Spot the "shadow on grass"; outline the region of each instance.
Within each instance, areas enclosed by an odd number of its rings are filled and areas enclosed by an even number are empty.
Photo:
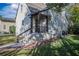
[[[5,45],[6,44],[15,42],[15,36],[3,36],[1,37],[0,35],[0,45]]]
[[[74,38],[72,39],[79,40],[79,35],[73,35],[72,37]]]
[[[46,44],[47,45],[40,46],[31,50],[31,51],[30,50],[27,51],[27,50],[22,50],[23,48],[15,49],[10,51],[2,51],[0,50],[0,55],[2,55],[2,56],[16,56],[16,55],[32,55],[32,56],[79,56],[79,43],[76,44],[76,43],[74,43],[74,40],[77,40],[74,38],[74,39],[71,39],[71,38],[62,38],[62,39],[59,39],[60,41],[57,40],[57,42],[51,42],[52,43]],[[61,47],[59,47],[59,44],[61,45]],[[54,46],[54,44],[53,43],[57,44]],[[60,43],[58,44],[58,43]],[[73,37],[72,37],[73,38]],[[18,52],[19,52],[19,53]]]
[[[72,41],[66,38],[64,38],[60,40],[62,41],[59,43],[63,46],[60,48],[54,48],[52,44],[51,46],[51,43],[47,45],[36,48],[31,50],[29,54],[33,55],[34,56],[71,56],[69,55],[75,56],[79,55],[79,51],[78,47],[79,49],[79,44],[70,44],[73,43]],[[53,43],[53,42],[52,41],[52,43]]]
[[[70,55],[74,56],[78,54],[75,53],[75,46],[71,45],[71,43],[74,43],[68,39],[64,38],[63,40],[62,38],[63,45],[63,49],[64,49],[63,53],[67,53],[64,55]]]
[[[9,51],[6,51],[0,52],[0,56],[16,56],[19,51],[23,49],[22,48],[16,49],[18,48],[15,49],[11,51],[7,50]]]

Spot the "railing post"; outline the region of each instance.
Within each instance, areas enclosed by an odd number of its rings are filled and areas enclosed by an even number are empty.
[[[19,40],[17,35],[16,40],[16,42],[19,43]]]
[[[46,16],[46,30],[48,33],[48,16]]]
[[[31,14],[31,29],[30,33],[34,32],[32,31],[33,29],[33,16]]]

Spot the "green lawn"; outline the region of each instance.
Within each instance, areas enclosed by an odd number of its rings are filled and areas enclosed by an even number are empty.
[[[39,47],[31,50],[27,50],[22,48],[10,50],[6,51],[7,50],[0,50],[0,55],[4,55],[8,56],[12,55],[10,56],[16,55],[17,57],[17,55],[21,56],[24,55],[22,56],[27,55],[41,56],[58,56],[56,55],[60,56],[58,55],[63,56],[68,56],[73,55],[71,56],[79,55],[79,36],[77,35],[68,35],[68,36],[62,39],[59,39],[54,42],[52,42],[49,44],[42,46]]]
[[[0,36],[0,45],[5,45],[6,44],[15,42],[15,36],[13,35],[3,35],[5,36]]]

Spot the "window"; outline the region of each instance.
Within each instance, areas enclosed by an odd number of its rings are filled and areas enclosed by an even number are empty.
[[[24,25],[24,20],[22,20],[22,25]]]
[[[4,25],[4,29],[6,29],[6,25]]]

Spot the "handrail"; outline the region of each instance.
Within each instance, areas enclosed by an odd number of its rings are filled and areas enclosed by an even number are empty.
[[[16,37],[18,37],[24,33],[32,29],[30,28],[21,33]]]
[[[17,43],[19,43],[20,38],[22,39],[24,37],[19,37],[20,36],[24,33],[32,29],[30,28],[21,33],[17,36]]]

